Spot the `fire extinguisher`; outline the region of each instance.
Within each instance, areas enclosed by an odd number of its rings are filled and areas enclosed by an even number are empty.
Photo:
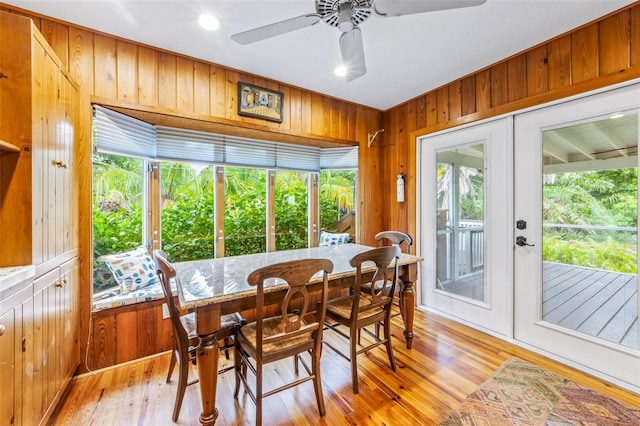
[[[397,175],[397,179],[396,183],[397,187],[397,202],[403,202],[405,201],[404,196],[404,185],[405,187],[404,180],[404,175],[401,171],[401,173]]]

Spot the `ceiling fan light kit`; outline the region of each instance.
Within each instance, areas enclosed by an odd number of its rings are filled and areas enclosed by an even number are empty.
[[[288,19],[232,35],[231,39],[241,44],[248,44],[308,27],[323,21],[327,24],[338,28],[342,33],[339,39],[339,43],[343,64],[347,68],[346,77],[347,82],[354,80],[366,74],[366,68],[362,38],[362,34],[359,26],[372,15],[382,18],[393,17],[481,5],[487,0],[315,0],[316,12]]]

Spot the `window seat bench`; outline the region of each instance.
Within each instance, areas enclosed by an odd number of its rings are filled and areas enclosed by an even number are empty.
[[[122,295],[119,288],[115,288],[111,291],[107,291],[98,295],[94,296],[93,303],[93,312],[97,311],[140,303],[164,299],[164,294],[162,288],[161,283],[157,282],[146,287],[123,294]],[[172,280],[171,284],[172,288],[172,294],[177,296],[175,282]]]

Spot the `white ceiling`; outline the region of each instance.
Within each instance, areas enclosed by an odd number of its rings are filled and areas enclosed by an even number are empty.
[[[311,0],[216,0],[207,1],[181,0],[166,1],[150,0],[65,0],[61,1],[3,0],[8,4],[103,32],[222,65],[342,99],[385,110],[625,6],[633,0],[489,0],[481,6],[388,18],[372,17],[361,24],[367,69],[367,75],[348,83],[333,74],[334,68],[340,64],[339,30],[322,22],[310,27],[244,46],[228,39],[232,34],[293,17],[315,12],[315,2]],[[220,29],[213,34],[197,26],[197,15],[202,12],[214,13],[221,22]]]

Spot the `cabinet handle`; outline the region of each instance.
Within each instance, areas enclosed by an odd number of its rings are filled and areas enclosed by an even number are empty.
[[[62,280],[57,280],[55,284],[55,287],[62,287],[63,283],[62,284]]]
[[[52,164],[58,167],[65,168],[65,169],[68,168],[68,164],[63,161],[58,160],[54,160],[53,159]]]
[[[4,325],[0,325],[0,336],[4,335],[5,331],[5,327]]]
[[[62,284],[66,285],[68,282],[67,278],[65,277],[63,278],[62,279]]]

